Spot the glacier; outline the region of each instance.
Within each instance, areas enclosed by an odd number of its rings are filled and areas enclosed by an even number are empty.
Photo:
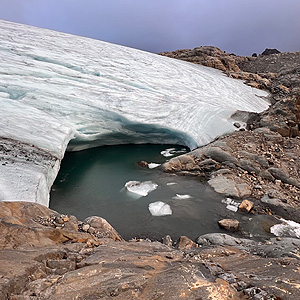
[[[1,128],[0,141],[0,200],[16,200],[37,202],[45,205],[49,205],[49,192],[59,169],[60,163],[66,150],[75,151],[97,146],[127,143],[157,143],[185,145],[192,149],[210,142],[218,136],[234,130],[233,121],[230,116],[237,110],[260,112],[268,108],[267,93],[247,86],[240,81],[228,78],[221,71],[149,53],[131,48],[91,39],[0,20],[0,124]]]

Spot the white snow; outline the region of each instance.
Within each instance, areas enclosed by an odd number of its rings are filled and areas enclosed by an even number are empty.
[[[126,189],[130,192],[134,193],[141,196],[147,196],[150,192],[155,190],[158,186],[157,184],[152,182],[153,181],[146,181],[142,182],[138,181],[130,181],[125,184]]]
[[[180,200],[193,198],[191,195],[185,194],[184,195],[176,194],[177,195],[171,198],[173,199]]]
[[[172,211],[169,205],[161,201],[156,201],[158,202],[150,203],[148,207],[150,212],[153,216],[159,216],[172,215]]]
[[[254,89],[237,80],[228,78],[221,71],[117,45],[95,40],[4,21],[0,21],[0,119],[1,137],[27,143],[44,150],[55,157],[59,165],[66,149],[71,150],[80,150],[101,145],[128,143],[168,143],[185,145],[193,149],[198,146],[206,144],[223,133],[235,130],[230,117],[236,110],[260,112],[268,107],[268,103],[261,96],[267,96],[266,92]],[[19,200],[36,201],[47,205],[53,178],[57,175],[59,167],[54,167],[41,173],[39,169],[23,160],[19,169],[23,181],[7,182],[1,178],[1,200]],[[2,168],[0,174],[7,174],[7,178],[13,178],[17,171],[12,168]],[[45,176],[45,185],[40,184],[41,176]],[[20,192],[28,189],[27,193]]]
[[[227,209],[231,211],[236,212],[238,211],[238,208],[240,204],[241,203],[237,202],[230,198],[226,198],[224,199],[220,202],[227,204],[226,206],[226,210]]]
[[[283,222],[280,224],[273,225],[270,229],[270,232],[276,236],[284,236],[289,237],[300,238],[300,224],[293,221],[283,219],[279,219]]]

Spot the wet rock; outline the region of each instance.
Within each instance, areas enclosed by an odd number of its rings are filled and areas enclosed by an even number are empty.
[[[195,248],[199,247],[198,246],[197,244],[187,237],[185,236],[181,236],[179,239],[178,244],[177,242],[176,248],[178,248],[180,250],[187,250]]]
[[[148,168],[148,163],[145,161],[140,161],[137,163],[140,167],[144,168]]]
[[[252,202],[248,200],[243,200],[241,204],[239,206],[239,210],[242,210],[240,211],[248,213],[253,209],[254,205],[253,202]]]
[[[232,219],[223,219],[219,221],[218,222],[219,226],[229,231],[234,232],[238,231],[239,227],[239,221]]]

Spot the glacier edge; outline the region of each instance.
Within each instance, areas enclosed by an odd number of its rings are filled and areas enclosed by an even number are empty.
[[[268,108],[269,103],[263,99],[268,94],[245,85],[240,81],[228,78],[220,71],[109,43],[4,21],[0,21],[0,101],[1,105],[0,116],[1,135],[0,154],[0,200],[20,200],[38,202],[48,206],[50,189],[58,172],[60,163],[66,150],[75,151],[102,145],[126,143],[171,143],[184,144],[192,149],[210,142],[219,135],[235,130],[230,116],[237,110],[260,112]]]

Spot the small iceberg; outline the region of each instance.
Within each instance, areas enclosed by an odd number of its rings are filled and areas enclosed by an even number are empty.
[[[164,150],[159,153],[165,157],[170,157],[174,155],[175,155],[175,150],[177,149],[173,148],[169,148],[169,149]]]
[[[161,165],[162,164],[154,163],[149,163],[148,166],[149,169],[152,169],[157,167]]]
[[[283,222],[284,223],[274,225],[270,228],[270,232],[276,236],[283,236],[296,238],[300,238],[300,224],[293,221],[282,219],[279,220]]]
[[[126,189],[130,192],[134,193],[141,196],[147,196],[149,192],[154,191],[158,186],[157,184],[152,182],[153,181],[147,181],[143,182],[137,181],[130,181],[125,184]]]
[[[190,195],[186,194],[185,195],[175,194],[177,195],[171,198],[173,199],[180,200],[194,198]]]
[[[170,148],[166,149],[160,152],[160,154],[164,156],[165,157],[170,157],[175,155],[176,154],[186,153],[187,150],[185,148],[179,149],[181,150],[176,150],[176,148]]]
[[[172,215],[172,211],[169,205],[161,201],[156,201],[158,202],[150,203],[148,207],[150,212],[152,215],[153,216],[159,216]]]

